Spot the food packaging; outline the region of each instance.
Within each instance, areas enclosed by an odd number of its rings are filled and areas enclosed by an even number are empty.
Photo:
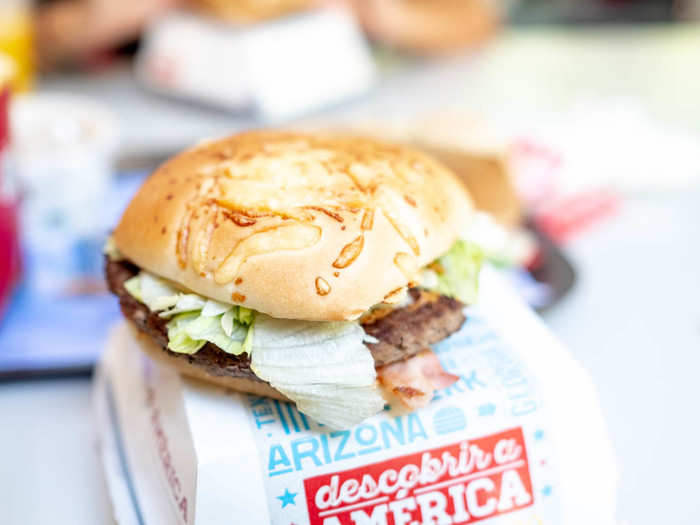
[[[96,375],[94,391],[101,455],[117,521],[123,525],[134,523],[161,524],[380,524],[483,523],[487,525],[614,524],[617,471],[592,383],[586,373],[492,267],[482,270],[479,303],[467,309],[467,320],[461,330],[433,347],[446,371],[459,375],[459,382],[439,392],[428,406],[410,414],[393,405],[352,429],[338,432],[320,425],[286,403],[211,387],[185,378],[142,355],[125,323],[114,328]]]
[[[375,82],[376,71],[370,51],[354,18],[349,11],[337,6],[319,8],[274,20],[244,26],[228,24],[186,12],[170,12],[154,21],[146,30],[136,61],[136,77],[147,87],[157,92],[238,112],[253,112],[265,121],[281,121],[330,106],[365,94]]]

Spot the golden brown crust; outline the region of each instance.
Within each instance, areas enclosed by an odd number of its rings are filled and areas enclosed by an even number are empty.
[[[150,337],[129,324],[130,332],[142,351],[153,360],[164,364],[176,370],[182,375],[236,391],[246,393],[283,400],[287,400],[286,397],[267,383],[245,378],[226,376],[219,376],[209,373],[205,368],[190,364],[188,361],[180,359],[175,355],[166,352]]]
[[[162,165],[144,184],[126,210],[113,236],[120,251],[137,265],[203,295],[225,302],[240,304],[276,317],[315,320],[353,319],[414,279],[418,270],[448,250],[472,214],[472,203],[464,188],[449,170],[424,153],[374,140],[347,136],[258,131],[245,133],[200,145],[179,155]]]

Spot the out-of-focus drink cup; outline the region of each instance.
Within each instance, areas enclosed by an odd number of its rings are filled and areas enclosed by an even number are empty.
[[[6,153],[9,137],[8,109],[10,97],[10,82],[14,69],[11,63],[0,54],[0,317],[3,312],[19,274],[19,247],[17,217],[16,194],[12,189],[10,176],[7,172]]]
[[[32,292],[47,296],[58,296],[94,291],[101,271],[101,248],[108,226],[104,211],[112,176],[117,137],[116,121],[109,110],[87,98],[60,94],[16,96],[11,109],[11,129],[10,166],[17,174],[22,196],[20,216],[22,226],[27,285]]]

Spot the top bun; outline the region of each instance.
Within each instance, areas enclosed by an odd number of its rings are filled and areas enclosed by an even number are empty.
[[[327,321],[354,319],[377,303],[396,301],[422,268],[448,250],[472,215],[472,203],[465,189],[449,170],[424,153],[379,141],[349,136],[255,131],[205,143],[184,152],[163,164],[148,178],[129,205],[113,235],[117,246],[124,256],[146,270],[210,298],[247,307],[280,318]]]

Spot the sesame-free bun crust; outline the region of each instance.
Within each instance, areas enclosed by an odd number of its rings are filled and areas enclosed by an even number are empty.
[[[325,321],[354,319],[376,303],[396,301],[421,268],[448,250],[470,218],[473,205],[463,186],[449,170],[425,154],[403,147],[359,137],[267,131],[256,131],[208,142],[183,152],[159,167],[146,181],[126,209],[113,237],[123,255],[139,266],[195,292],[220,301],[246,306],[275,317]]]

